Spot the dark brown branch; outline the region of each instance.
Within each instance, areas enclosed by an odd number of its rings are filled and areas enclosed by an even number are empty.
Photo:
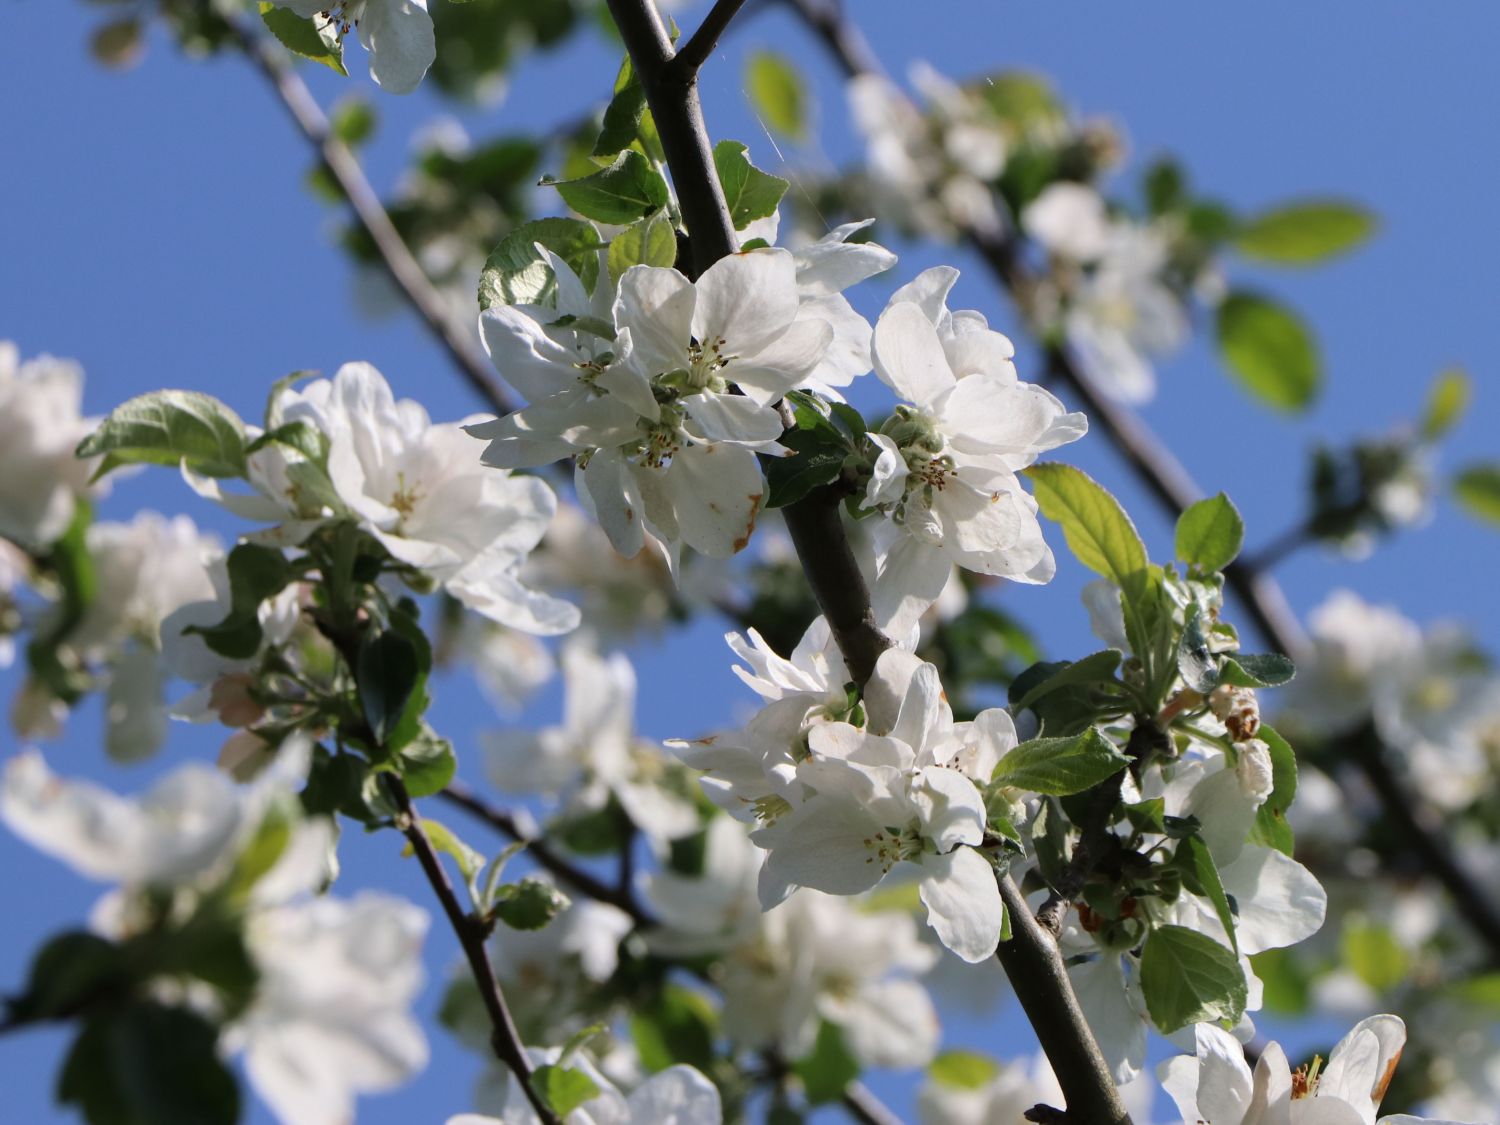
[[[531,1085],[533,1069],[501,989],[488,953],[486,926],[463,909],[402,780],[393,773],[384,773],[382,777],[399,814],[397,824],[410,843],[462,947],[491,1023],[491,1046],[498,1059],[512,1071],[539,1118],[546,1125],[561,1125],[559,1119]]]
[[[594,900],[608,904],[625,912],[641,927],[655,926],[655,921],[635,900],[628,887],[615,888],[561,856],[542,838],[526,833],[510,813],[489,804],[473,791],[459,782],[454,782],[436,795],[494,828],[512,840],[523,842],[530,857],[568,887]]]
[[[327,118],[314,97],[278,48],[242,26],[234,25],[240,47],[276,91],[287,110],[342,191],[356,217],[376,247],[385,270],[478,396],[499,415],[515,409],[465,324],[458,323],[393,223],[353,152],[332,132]]]
[[[1040,926],[1013,880],[1007,875],[1000,877],[1000,886],[1012,933],[1011,939],[1001,943],[996,953],[1061,1085],[1068,1108],[1068,1119],[1093,1125],[1130,1125],[1130,1117],[1118,1093],[1113,1078],[1079,1006],[1054,936]]]
[[[691,77],[704,65],[732,20],[744,4],[746,0],[717,0],[698,28],[676,53],[671,62],[672,68],[678,72],[679,79]]]
[[[717,260],[738,251],[738,241],[718,178],[698,96],[695,72],[685,78],[674,68],[670,40],[650,0],[609,0],[609,5],[640,78],[663,145],[689,235],[694,272],[700,274]],[[785,519],[803,567],[854,680],[862,684],[872,672],[877,657],[891,643],[875,626],[864,577],[856,564],[839,515],[839,495],[831,485],[784,509]]]

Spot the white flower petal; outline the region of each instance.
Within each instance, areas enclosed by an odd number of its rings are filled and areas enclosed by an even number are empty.
[[[875,327],[873,339],[873,359],[877,375],[907,401],[919,407],[928,407],[954,386],[955,381],[932,323],[918,306],[909,302],[891,304],[881,315]]]
[[[960,847],[945,855],[924,856],[921,863],[922,873],[919,892],[928,913],[928,920],[944,945],[965,961],[976,964],[995,955],[1004,918],[1004,908],[993,868],[979,853],[968,847]]]
[[[424,0],[368,0],[359,23],[359,38],[370,54],[370,68],[373,79],[386,91],[398,94],[409,93],[418,86],[436,56],[433,24]]]

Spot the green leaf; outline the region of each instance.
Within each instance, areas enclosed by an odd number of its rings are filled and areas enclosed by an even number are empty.
[[[779,508],[798,502],[814,489],[838,479],[849,451],[843,440],[835,431],[796,428],[788,431],[781,440],[782,444],[796,452],[792,455],[767,457],[763,461],[767,483],[766,508]]]
[[[645,94],[627,55],[618,71],[612,99],[605,111],[599,137],[592,151],[594,157],[612,157],[628,148],[639,139],[643,116],[647,111]]]
[[[781,199],[789,187],[788,181],[768,174],[754,167],[746,155],[746,146],[740,142],[725,139],[714,147],[714,161],[735,228],[742,231],[752,222],[774,214]]]
[[[1281,686],[1295,677],[1295,666],[1289,658],[1280,654],[1268,654],[1260,655],[1243,653],[1232,657],[1227,655],[1223,658],[1218,678],[1220,682],[1242,687],[1265,688]]]
[[[800,73],[786,57],[774,52],[762,50],[749,55],[745,64],[746,89],[753,108],[771,129],[799,141],[805,140],[807,130],[807,92]]]
[[[1234,914],[1223,886],[1218,870],[1207,845],[1200,836],[1192,835],[1179,840],[1176,856],[1190,890],[1209,899],[1230,940],[1233,951],[1237,954],[1238,948]]]
[[[425,815],[421,819],[422,826],[434,849],[453,858],[460,870],[476,911],[483,908],[478,889],[478,881],[486,866],[485,857],[465,842],[445,824]],[[408,844],[403,852],[404,856],[414,854],[412,847]]]
[[[812,1051],[802,1059],[795,1062],[792,1069],[802,1081],[808,1102],[814,1106],[840,1100],[845,1089],[860,1073],[859,1063],[851,1054],[837,1025],[824,1020],[820,1025]]]
[[[353,148],[367,141],[375,131],[377,123],[376,112],[369,102],[359,97],[350,97],[340,101],[330,112],[330,127],[335,136],[347,146]]]
[[[1295,312],[1269,298],[1246,292],[1234,292],[1223,301],[1217,311],[1216,330],[1220,351],[1232,374],[1252,395],[1273,408],[1293,412],[1304,410],[1317,397],[1322,379],[1322,366],[1317,346],[1309,329]]]
[[[1054,796],[1065,796],[1082,791],[1108,778],[1128,765],[1129,761],[1098,729],[1092,727],[1079,735],[1066,738],[1039,738],[1022,743],[1004,755],[997,765],[992,776],[993,783]]]
[[[326,470],[330,442],[327,434],[309,422],[300,419],[285,423],[263,433],[248,444],[244,450],[247,456],[274,443],[297,451],[313,463]]]
[[[1420,429],[1423,440],[1434,441],[1448,433],[1461,419],[1468,409],[1472,398],[1472,380],[1462,368],[1453,367],[1445,370],[1436,377],[1429,389]]]
[[[217,1030],[198,1013],[150,1002],[136,1002],[87,1022],[69,1053],[59,1077],[58,1101],[79,1106],[90,1125],[231,1125],[239,1119],[239,1086],[217,1052]]]
[[[120,465],[138,463],[177,465],[184,461],[199,473],[214,477],[232,477],[244,475],[246,437],[243,422],[226,404],[211,396],[193,391],[163,390],[129,399],[108,414],[95,432],[84,439],[77,448],[78,457],[105,457],[93,476],[96,480]]]
[[[588,176],[573,180],[543,181],[546,185],[555,187],[569,207],[586,218],[610,224],[628,224],[665,207],[670,197],[665,180],[647,158],[635,150],[626,150],[608,167]]]
[[[599,231],[590,223],[570,218],[547,218],[522,224],[505,237],[490,254],[481,275],[478,294],[481,311],[497,304],[533,304],[555,307],[557,288],[553,270],[545,257],[534,248],[539,243],[558,256],[577,274],[586,291],[592,292],[598,279],[600,239]]]
[[[552,884],[529,876],[514,884],[504,884],[497,889],[490,907],[492,915],[512,929],[531,931],[542,929],[559,913],[570,905],[569,897]]]
[[[1469,514],[1487,523],[1500,526],[1500,463],[1473,463],[1459,473],[1452,484],[1455,498]]]
[[[279,800],[270,804],[251,838],[238,855],[227,884],[231,893],[237,896],[246,895],[261,878],[271,870],[284,852],[292,833],[292,819],[286,806]]]
[[[46,548],[41,558],[56,580],[60,594],[45,625],[39,626],[26,648],[28,667],[32,676],[56,698],[66,703],[76,702],[90,687],[89,676],[64,650],[68,638],[81,622],[97,595],[98,579],[93,557],[88,548],[88,529],[92,522],[92,506],[85,500],[77,499],[69,526],[58,540]]]
[[[611,239],[607,255],[607,264],[611,281],[616,282],[626,270],[635,265],[670,267],[676,262],[677,238],[672,222],[663,211],[634,223]]]
[[[1405,949],[1388,928],[1371,922],[1363,917],[1355,916],[1345,920],[1340,942],[1341,961],[1377,993],[1384,993],[1396,987],[1405,979],[1410,968],[1410,959]]]
[[[1175,537],[1175,549],[1178,558],[1185,563],[1195,564],[1206,571],[1220,571],[1230,564],[1239,553],[1243,543],[1244,523],[1237,509],[1224,492],[1194,503],[1185,510],[1177,521]]]
[[[34,955],[25,991],[10,1003],[12,1014],[23,1020],[61,1019],[77,1014],[92,1002],[105,998],[110,991],[128,980],[128,969],[118,944],[82,930],[55,935]]]
[[[1247,985],[1236,956],[1227,948],[1207,936],[1186,927],[1168,925],[1155,929],[1146,941],[1140,962],[1140,982],[1150,1017],[1160,1032],[1167,1035],[1189,1024],[1201,1022],[1239,1021],[1247,1001]]]
[[[531,1079],[532,1088],[547,1105],[561,1118],[566,1118],[572,1111],[602,1093],[595,1082],[583,1071],[547,1064],[537,1068]]]
[[[376,742],[383,743],[390,731],[403,714],[416,688],[421,671],[415,645],[407,638],[391,629],[366,637],[359,650],[354,671],[362,711]]]
[[[1001,1070],[1000,1065],[990,1057],[973,1051],[955,1049],[942,1052],[928,1066],[928,1076],[940,1085],[955,1089],[974,1090],[981,1089],[998,1076]]]
[[[1353,250],[1374,234],[1377,224],[1374,214],[1356,204],[1337,200],[1315,200],[1286,205],[1250,218],[1239,230],[1234,239],[1235,248],[1249,259],[1280,265],[1308,265],[1322,262]]]
[[[1297,767],[1295,754],[1292,748],[1278,732],[1267,724],[1262,723],[1256,735],[1268,746],[1273,769],[1273,790],[1258,810],[1249,838],[1249,842],[1273,848],[1289,856],[1293,854],[1294,834],[1286,819],[1286,814],[1295,797],[1297,785]]]
[[[713,1004],[701,993],[673,983],[667,983],[656,997],[636,1007],[629,1016],[629,1028],[643,1067],[652,1074],[676,1064],[687,1064],[707,1073],[714,1060],[714,1044],[718,1031],[718,1014]]]
[[[1070,550],[1088,568],[1113,581],[1123,590],[1148,568],[1145,546],[1133,523],[1115,498],[1088,475],[1069,465],[1054,462],[1034,465],[1024,471],[1033,483],[1036,500],[1044,514],[1061,525]]]
[[[1216,687],[1220,676],[1218,661],[1209,648],[1207,638],[1202,627],[1201,610],[1195,603],[1189,611],[1177,651],[1177,667],[1187,687],[1205,695]]]
[[[1010,707],[1017,712],[1030,707],[1038,700],[1061,689],[1071,686],[1103,682],[1114,682],[1114,675],[1123,655],[1116,649],[1105,649],[1070,663],[1033,665],[1033,668],[1056,669],[1031,687],[1020,677],[1011,686]],[[1019,685],[1023,691],[1019,698],[1014,697]]]
[[[204,627],[190,626],[183,632],[200,635],[211,650],[232,659],[250,659],[259,649],[263,637],[258,615],[261,604],[281,591],[295,578],[295,571],[279,549],[242,542],[231,550],[226,563],[230,587],[231,607],[225,618],[216,625]]]
[[[397,766],[410,795],[415,798],[435,794],[447,786],[456,773],[456,759],[451,742],[440,737],[419,719],[417,735],[400,747],[397,757]],[[407,707],[408,715],[418,698],[414,693]],[[396,739],[387,739],[388,745]]]
[[[262,1],[259,6],[262,21],[281,44],[294,53],[326,66],[342,76],[348,76],[343,62],[343,49],[335,21],[321,16],[306,18],[297,15],[293,10]]]

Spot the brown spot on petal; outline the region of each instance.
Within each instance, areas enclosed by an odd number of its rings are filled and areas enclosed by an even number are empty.
[[[1402,1049],[1398,1048],[1389,1061],[1383,1075],[1376,1083],[1372,1091],[1372,1099],[1377,1105],[1382,1101],[1393,1078],[1395,1070],[1400,1060],[1402,1053]]]
[[[748,496],[752,506],[749,522],[743,535],[733,540],[733,550],[736,554],[747,546],[754,531],[758,515],[760,502],[764,493],[756,493]]]
[[[633,508],[628,506],[625,510],[625,514],[628,522],[633,522],[634,516]]]

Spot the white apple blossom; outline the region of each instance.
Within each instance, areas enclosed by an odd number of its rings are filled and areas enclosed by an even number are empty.
[[[409,93],[417,87],[436,57],[434,30],[425,0],[278,0],[278,5],[314,21],[320,29],[327,28],[341,39],[353,28],[370,56],[370,75],[382,89],[395,94]]]
[[[1057,181],[1047,186],[1023,211],[1021,221],[1023,230],[1049,252],[1077,263],[1094,262],[1105,254],[1111,234],[1111,222],[1104,200],[1091,186],[1071,181]]]
[[[490,441],[483,459],[499,468],[528,467],[576,454],[578,491],[622,555],[634,556],[651,536],[671,546],[681,542],[710,557],[728,557],[747,545],[765,492],[755,452],[778,453],[782,424],[772,404],[815,372],[834,338],[834,327],[817,316],[800,317],[796,259],[788,251],[769,247],[722,258],[693,283],[674,269],[634,265],[621,278],[608,322],[593,315],[596,304],[566,264],[548,255],[559,286],[555,310],[497,304],[483,313],[480,327],[495,366],[531,403],[516,414],[468,428],[471,434]],[[573,346],[556,338],[556,318],[574,317],[564,326]],[[571,326],[575,323],[598,325],[591,333]]]
[[[898,863],[911,862],[919,868],[919,892],[930,922],[945,945],[967,961],[981,961],[994,954],[1004,914],[994,871],[988,859],[972,848],[984,839],[986,818],[984,799],[972,778],[951,765],[960,744],[952,738],[952,722],[934,669],[893,648],[880,656],[873,681],[889,683],[886,699],[900,699],[894,714],[882,706],[879,688],[869,698],[870,731],[842,722],[824,722],[808,729],[806,755],[796,766],[796,777],[805,789],[801,803],[775,816],[751,838],[769,853],[760,878],[761,901],[769,909],[800,885],[834,894],[856,894],[876,886]]]
[[[1233,1037],[1212,1024],[1196,1024],[1196,1055],[1175,1057],[1158,1068],[1161,1081],[1186,1121],[1225,1125],[1376,1125],[1376,1111],[1389,1085],[1406,1039],[1405,1025],[1394,1015],[1377,1015],[1361,1021],[1334,1047],[1321,1070],[1290,1069],[1285,1053],[1276,1042],[1263,1048],[1253,1073],[1244,1058],[1243,1048]],[[1380,1119],[1380,1125],[1458,1125],[1398,1114]]]
[[[821,1019],[839,1026],[851,1051],[865,1066],[919,1067],[932,1058],[938,1038],[938,1018],[925,989],[913,977],[931,968],[937,952],[919,941],[914,918],[905,911],[881,910],[804,889],[763,914],[756,889],[763,854],[750,841],[743,826],[724,816],[709,824],[703,870],[696,878],[661,870],[649,877],[645,893],[661,926],[647,934],[653,948],[677,957],[716,953],[723,959],[724,1027],[734,1042],[749,1048],[773,1048],[792,1060],[812,1049]]]
[[[652,839],[663,842],[695,831],[699,821],[691,800],[659,784],[671,763],[655,744],[637,737],[634,730],[636,678],[629,660],[620,652],[605,658],[580,643],[565,648],[561,661],[566,692],[563,725],[536,732],[506,730],[487,734],[485,744],[491,778],[502,791],[544,794],[561,800],[565,814],[599,811],[614,797],[634,824]]]
[[[714,1084],[692,1067],[680,1064],[668,1067],[647,1079],[626,1095],[586,1057],[576,1056],[565,1065],[586,1075],[600,1091],[567,1116],[565,1125],[721,1125],[723,1112],[720,1095]],[[499,1118],[469,1113],[448,1118],[446,1125],[540,1125],[539,1119],[513,1074],[508,1080]],[[561,1050],[538,1051],[529,1050],[534,1065],[560,1064]]]
[[[1012,361],[1014,346],[974,312],[949,313],[944,300],[958,273],[939,266],[896,292],[873,333],[876,374],[908,402],[870,439],[879,450],[864,503],[890,513],[908,537],[888,552],[877,588],[902,605],[876,604],[877,618],[904,620],[911,603],[931,604],[947,582],[950,562],[977,572],[1028,582],[1047,582],[1056,568],[1037,521],[1035,501],[1025,492],[1016,473],[1046,451],[1083,436],[1087,422],[1042,388],[1018,381]]]
[[[326,898],[273,906],[252,915],[247,928],[247,941],[261,974],[254,1002],[226,1034],[237,1049],[243,1051],[248,1079],[284,1125],[317,1125],[354,1119],[355,1095],[385,1091],[401,1084],[424,1068],[429,1054],[425,1036],[411,1009],[422,984],[421,948],[428,925],[428,914],[401,898],[365,891],[351,899]]]
[[[22,362],[15,343],[0,340],[0,534],[27,549],[41,549],[61,537],[73,519],[77,503],[102,489],[88,482],[98,460],[76,458],[74,448],[94,427],[94,421],[81,416],[83,373],[77,363],[44,355]]]

